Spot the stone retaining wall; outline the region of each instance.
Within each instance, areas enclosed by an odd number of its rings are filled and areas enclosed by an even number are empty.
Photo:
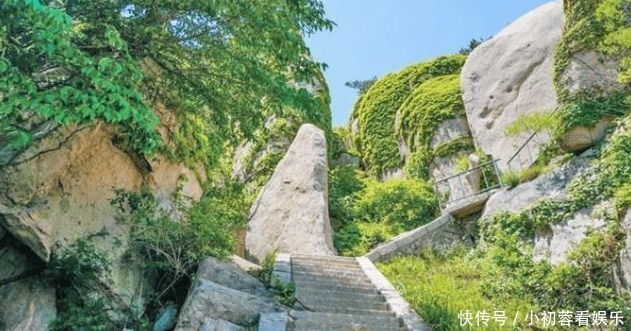
[[[397,255],[410,255],[427,248],[433,248],[439,250],[446,250],[462,242],[464,232],[455,224],[455,220],[451,215],[446,214],[431,222],[414,230],[403,233],[385,243],[380,245],[368,253],[364,256],[373,262],[377,261],[386,260]]]

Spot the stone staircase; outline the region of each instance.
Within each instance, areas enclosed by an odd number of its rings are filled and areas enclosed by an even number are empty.
[[[332,256],[315,256],[278,254],[274,272],[281,281],[290,281],[294,283],[297,302],[294,310],[288,312],[284,330],[351,330],[378,331],[429,330],[418,316],[400,296],[394,288],[367,258],[351,258]],[[259,330],[265,330],[259,326]]]

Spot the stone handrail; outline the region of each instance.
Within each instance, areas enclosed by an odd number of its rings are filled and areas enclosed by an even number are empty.
[[[450,214],[446,214],[425,225],[418,228],[401,234],[389,241],[380,245],[363,256],[373,262],[382,260],[386,260],[396,255],[408,255],[413,254],[421,249],[431,247],[446,248],[440,246],[452,246],[461,239],[459,235],[451,239],[439,238],[446,233],[449,234],[454,230],[454,219]]]

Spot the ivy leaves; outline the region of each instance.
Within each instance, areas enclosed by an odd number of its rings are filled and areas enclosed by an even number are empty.
[[[321,65],[311,60],[302,35],[333,27],[333,23],[325,19],[322,4],[315,0],[277,0],[261,2],[217,0],[213,1],[174,1],[118,0],[94,3],[86,0],[42,2],[36,0],[9,0],[0,4],[0,119],[4,123],[3,130],[29,133],[29,121],[52,121],[63,124],[103,121],[119,126],[133,149],[149,155],[162,141],[155,129],[158,119],[148,105],[149,101],[159,101],[178,114],[191,114],[205,121],[205,135],[215,135],[210,140],[234,140],[234,135],[247,135],[260,127],[267,117],[288,107],[301,111],[308,117],[328,126],[324,101],[307,92],[301,83],[311,84],[321,76]],[[199,154],[220,153],[217,144]]]

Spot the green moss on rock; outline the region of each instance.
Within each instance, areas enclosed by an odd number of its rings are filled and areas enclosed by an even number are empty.
[[[365,163],[372,175],[379,175],[387,170],[400,167],[402,163],[399,153],[395,122],[395,118],[399,109],[411,95],[416,95],[415,89],[424,83],[441,76],[458,74],[464,63],[466,56],[458,54],[450,56],[444,56],[425,62],[409,66],[397,73],[387,75],[376,82],[370,88],[357,102],[351,117],[358,121],[359,129],[358,137],[354,139],[355,145],[361,153]],[[426,89],[431,89],[434,85],[428,85]],[[444,83],[438,80],[435,84]],[[413,122],[405,120],[405,124]],[[460,94],[458,89],[458,99]],[[408,113],[416,113],[412,111]]]

